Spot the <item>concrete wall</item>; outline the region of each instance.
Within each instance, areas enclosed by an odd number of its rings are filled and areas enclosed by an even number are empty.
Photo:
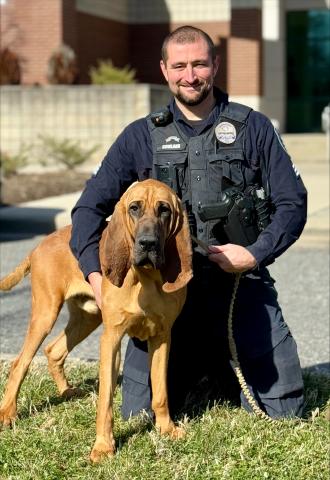
[[[169,95],[167,87],[145,84],[136,85],[88,86],[55,86],[39,87],[17,86],[5,86],[0,89],[1,100],[0,105],[0,149],[5,152],[14,153],[18,151],[22,145],[35,144],[38,140],[38,136],[42,134],[61,139],[67,138],[79,141],[81,145],[87,147],[99,145],[99,149],[95,156],[97,161],[102,157],[119,134],[129,123],[168,103]]]
[[[37,145],[40,133],[59,139],[65,138],[79,141],[82,146],[87,148],[96,145],[100,146],[85,167],[88,171],[92,171],[106,153],[108,149],[116,138],[126,126],[133,121],[144,116],[162,106],[167,104],[169,95],[167,87],[145,84],[136,85],[119,85],[102,87],[90,86],[76,86],[72,87],[60,86],[34,87],[8,86],[0,88],[0,151],[14,154],[24,145]],[[300,163],[308,159],[314,162],[329,161],[329,136],[322,134],[310,136],[302,135],[283,135],[284,142],[294,162]],[[255,97],[253,102],[246,97],[233,96],[231,100],[240,101],[257,109],[260,107],[259,98]],[[40,168],[36,163],[36,157],[32,155],[30,167],[23,169],[33,171]]]

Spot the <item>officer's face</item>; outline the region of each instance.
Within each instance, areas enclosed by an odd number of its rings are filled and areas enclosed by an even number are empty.
[[[170,89],[174,96],[183,104],[189,106],[199,105],[210,93],[212,89],[219,62],[218,57],[213,61],[206,42],[203,38],[199,38],[196,42],[192,43],[180,44],[174,41],[170,41],[167,47],[167,62],[161,61],[160,65],[164,76],[168,83]]]

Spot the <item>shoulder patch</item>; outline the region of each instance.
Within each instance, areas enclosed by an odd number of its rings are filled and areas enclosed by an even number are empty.
[[[275,127],[274,126],[274,131],[278,141],[283,150],[288,154],[287,150],[283,141],[280,135]],[[295,164],[292,161],[292,167],[294,171],[297,178],[301,177],[300,176],[300,173]]]
[[[235,126],[232,123],[228,122],[221,122],[216,126],[215,130],[215,134],[217,138],[221,143],[230,144],[235,142],[237,134]]]

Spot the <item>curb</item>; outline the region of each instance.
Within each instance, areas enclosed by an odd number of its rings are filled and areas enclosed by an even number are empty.
[[[0,220],[3,232],[7,234],[47,234],[59,229],[71,223],[71,210],[81,195],[81,191],[73,193],[59,196],[49,197],[45,199],[22,203],[18,206],[9,206],[0,208]]]

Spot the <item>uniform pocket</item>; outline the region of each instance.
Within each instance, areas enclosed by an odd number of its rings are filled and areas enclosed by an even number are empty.
[[[222,191],[227,188],[235,186],[242,189],[244,186],[244,178],[242,165],[243,163],[244,156],[242,151],[238,150],[238,151],[219,152],[208,155],[209,173],[209,186],[211,190],[217,192],[221,189]]]
[[[170,153],[166,152],[167,153],[156,153],[155,157],[154,166],[154,178],[166,184],[172,188],[173,188],[180,196],[185,185],[185,181],[187,160],[187,154],[185,153],[178,154],[177,152]]]

